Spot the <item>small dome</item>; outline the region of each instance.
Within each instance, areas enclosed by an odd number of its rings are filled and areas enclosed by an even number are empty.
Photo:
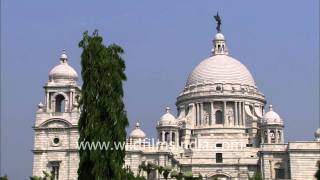
[[[247,68],[241,63],[235,59],[227,55],[215,55],[217,56],[212,56],[206,59],[196,66],[189,76],[186,85],[186,87],[193,85],[204,84],[202,85],[208,84],[225,83],[238,84],[247,85],[255,87],[255,83],[253,78],[251,74]]]
[[[225,38],[223,34],[221,33],[217,33],[215,36],[215,40],[225,40]]]
[[[130,138],[135,139],[144,139],[146,138],[146,134],[140,129],[140,125],[137,121],[135,129],[130,133]]]
[[[76,72],[72,67],[68,65],[67,60],[67,56],[65,52],[65,50],[64,49],[60,57],[60,64],[56,66],[50,71],[49,76],[49,80],[57,83],[64,82],[73,82],[77,81],[78,77],[77,73]]]
[[[315,139],[316,141],[320,141],[320,128],[318,128],[315,133],[315,135],[314,133]]]
[[[266,113],[264,115],[262,119],[263,119],[263,123],[268,124],[283,124],[283,122],[279,115],[275,112],[273,111],[273,107],[271,104],[269,107],[269,111]]]
[[[168,107],[166,107],[166,113],[160,118],[159,125],[162,126],[176,126],[177,124],[176,118],[170,113],[170,108]]]

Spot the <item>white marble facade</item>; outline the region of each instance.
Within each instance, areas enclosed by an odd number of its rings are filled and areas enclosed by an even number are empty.
[[[257,172],[261,173],[264,179],[313,179],[317,168],[316,164],[320,161],[320,129],[315,132],[315,141],[294,142],[284,143],[284,122],[271,105],[265,110],[266,100],[264,95],[257,87],[253,77],[247,68],[240,62],[230,56],[223,33],[217,33],[213,41],[214,46],[210,56],[195,67],[188,77],[186,85],[177,98],[176,104],[178,112],[176,117],[170,113],[170,108],[166,108],[165,113],[155,125],[158,135],[154,144],[143,131],[141,125],[137,123],[135,129],[130,133],[126,148],[125,166],[130,168],[136,175],[139,171],[138,167],[144,160],[163,166],[169,166],[178,171],[192,171],[195,177],[201,175],[208,179],[216,177],[220,179],[248,179],[254,176]],[[63,52],[60,58],[60,64],[53,68],[49,75],[49,80],[44,87],[45,91],[45,102],[39,104],[34,127],[35,135],[34,150],[33,175],[41,176],[43,170],[52,172],[56,179],[77,179],[78,156],[77,145],[78,136],[77,127],[79,112],[77,100],[80,94],[80,89],[77,85],[77,73],[68,64],[67,54]],[[156,172],[152,172],[152,179],[162,179]],[[140,175],[146,175],[142,171]]]

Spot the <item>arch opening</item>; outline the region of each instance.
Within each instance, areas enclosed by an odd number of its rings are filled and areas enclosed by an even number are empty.
[[[223,124],[223,115],[221,110],[217,110],[215,114],[216,124]]]
[[[55,99],[56,103],[55,106],[55,112],[65,112],[65,97],[62,95],[60,94],[56,96]]]

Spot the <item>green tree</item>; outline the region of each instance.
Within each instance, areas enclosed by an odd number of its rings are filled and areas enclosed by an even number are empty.
[[[6,175],[2,176],[0,176],[0,180],[8,180],[8,176]]]
[[[42,171],[44,175],[44,177],[36,176],[32,176],[31,175],[30,180],[53,180],[53,178],[50,173],[46,172],[47,171]]]
[[[85,31],[82,39],[79,43],[79,47],[82,48],[81,61],[81,65],[82,69],[81,73],[83,82],[81,96],[79,104],[81,109],[81,114],[78,124],[79,136],[79,143],[87,142],[92,143],[109,143],[108,149],[106,148],[91,150],[83,148],[79,149],[80,159],[78,174],[78,180],[98,180],[102,179],[113,180],[120,180],[125,172],[123,168],[125,153],[125,148],[116,147],[117,143],[124,143],[126,138],[126,133],[125,129],[128,125],[128,122],[123,101],[123,83],[126,79],[125,71],[125,63],[121,56],[124,50],[119,46],[112,44],[107,47],[103,44],[103,40],[96,29],[91,36]]]
[[[185,180],[192,180],[193,178],[193,173],[191,171],[187,171],[183,173],[183,176]]]
[[[316,179],[317,177],[317,180],[320,180],[320,161],[317,162],[318,168],[318,169],[315,175],[314,175]]]
[[[182,172],[178,172],[175,170],[171,172],[171,176],[172,178],[176,178],[178,180],[182,180],[183,178],[183,173]]]
[[[256,172],[254,177],[251,179],[256,180],[263,180],[262,176],[260,172]]]
[[[167,180],[169,175],[172,170],[173,169],[169,166],[165,166],[163,169],[163,176],[165,180]]]
[[[151,162],[142,161],[142,162],[139,166],[139,175],[141,170],[142,170],[146,172],[147,174],[147,178],[150,179],[150,175],[153,170],[156,170],[157,166],[156,168],[156,165]]]

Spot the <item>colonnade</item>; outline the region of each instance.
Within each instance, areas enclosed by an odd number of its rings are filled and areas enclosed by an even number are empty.
[[[159,134],[158,138],[159,137],[161,142],[174,143],[172,144],[177,143],[179,142],[179,137],[178,130],[161,130],[160,132],[159,130]]]
[[[242,101],[213,101],[209,102],[200,102],[194,103],[194,125],[197,126],[213,126],[217,124],[223,124],[223,126],[245,126],[245,107],[244,109],[245,103]],[[232,115],[227,113],[227,103],[229,102],[233,103],[232,111]],[[216,114],[217,110],[222,112],[222,123],[221,123]],[[208,112],[204,110],[204,104],[206,103],[210,103],[210,111]],[[222,108],[215,109],[215,108],[214,104],[217,102],[222,102]]]

